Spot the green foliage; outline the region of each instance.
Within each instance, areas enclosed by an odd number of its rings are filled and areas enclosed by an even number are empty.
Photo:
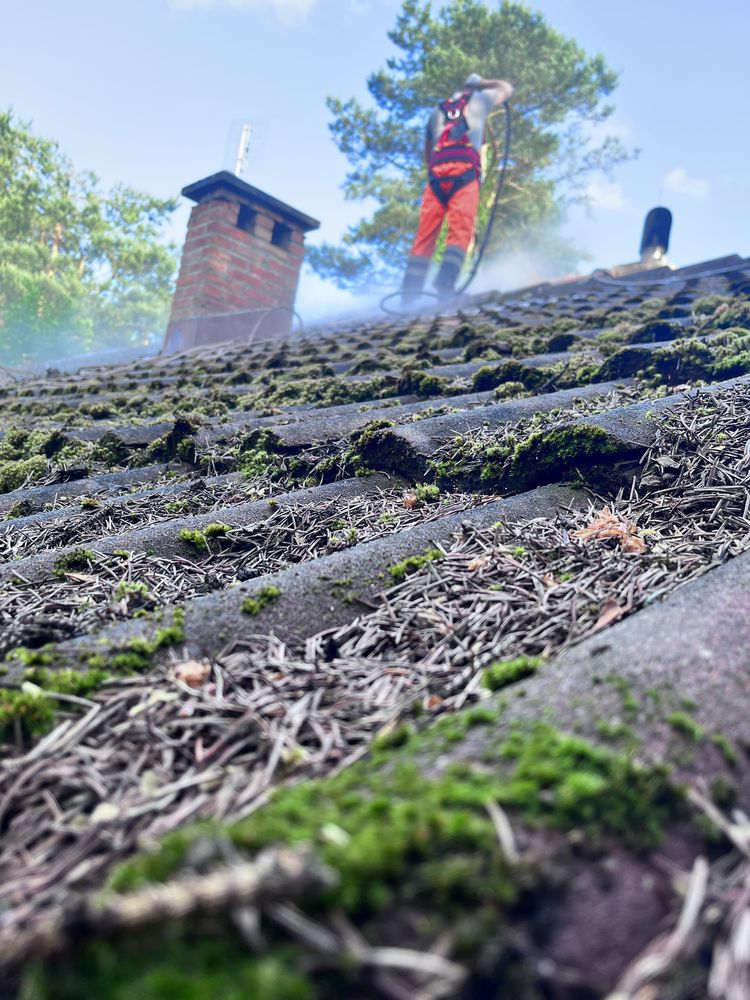
[[[54,703],[41,689],[21,691],[0,689],[0,742],[6,742],[18,735],[24,740],[42,735],[50,729],[54,721]]]
[[[10,507],[5,516],[7,520],[25,517],[30,515],[34,512],[31,504],[27,501],[18,501]],[[0,482],[3,481],[4,470],[0,468]],[[0,487],[0,493],[9,491]]]
[[[253,998],[273,1000],[315,1000],[316,995],[306,977],[293,969],[289,956],[281,949],[266,957],[257,955],[240,940],[229,933],[217,938],[186,939],[182,925],[175,925],[154,949],[153,941],[138,935],[119,942],[103,941],[87,949],[75,967],[68,967],[59,975],[48,976],[40,963],[26,978],[24,997],[28,1000],[79,1000],[84,996],[96,996],[98,1000],[213,1000],[249,1000]]]
[[[538,671],[543,661],[540,657],[520,656],[513,659],[492,663],[483,673],[483,686],[492,691],[496,691],[527,677],[531,676]]]
[[[489,390],[505,383],[519,384],[522,388],[531,390],[539,387],[550,380],[550,372],[522,364],[518,361],[507,361],[498,365],[481,367],[474,375],[472,382],[473,390],[479,392]]]
[[[148,597],[148,588],[145,583],[133,581],[121,580],[116,586],[114,594],[116,600],[128,599],[132,598],[139,599],[144,599]]]
[[[253,616],[257,615],[264,608],[275,602],[280,597],[282,592],[278,587],[271,585],[264,585],[254,597],[249,597],[244,600],[241,607],[243,613]]]
[[[443,554],[440,550],[432,549],[422,554],[408,557],[404,560],[388,567],[388,571],[394,583],[400,583],[404,581],[406,577],[420,569],[428,563],[432,561],[443,559]]]
[[[229,529],[228,525],[221,523],[212,523],[207,525],[204,529],[183,529],[179,531],[179,538],[186,543],[190,545],[200,552],[205,552],[209,551],[209,542],[211,538],[219,538],[224,537]]]
[[[0,493],[8,493],[23,486],[28,481],[32,482],[42,476],[47,471],[47,460],[42,456],[38,455],[27,459],[5,461],[0,464]]]
[[[0,111],[0,173],[5,181],[0,193],[0,316],[2,320],[0,363],[17,363],[114,346],[148,343],[165,325],[176,265],[174,247],[161,242],[162,228],[176,206],[176,200],[155,198],[122,186],[102,194],[94,174],[76,171],[55,142],[32,134],[29,124],[17,121],[11,111]]]
[[[382,906],[386,888],[389,896],[403,889],[411,900],[433,893],[434,866],[426,879],[423,864],[465,855],[486,858],[495,880],[478,879],[444,901],[448,906],[495,897],[499,902],[513,897],[516,890],[496,852],[496,833],[484,806],[490,801],[501,802],[526,823],[569,831],[580,827],[593,838],[612,833],[634,847],[650,848],[658,844],[663,824],[679,810],[679,794],[670,787],[665,767],[649,767],[540,723],[529,729],[514,729],[509,737],[487,751],[480,769],[464,763],[450,765],[439,777],[425,777],[427,760],[441,755],[479,725],[491,729],[499,720],[499,710],[476,708],[447,717],[418,734],[402,725],[372,750],[371,756],[336,775],[281,789],[264,808],[228,830],[235,842],[253,853],[274,844],[311,842],[342,877],[334,901],[355,914]],[[191,841],[206,831],[201,826],[166,838],[160,850],[126,863],[112,876],[111,884],[118,892],[167,878],[177,870]],[[332,825],[346,834],[332,842],[325,833]]]
[[[436,502],[440,496],[440,490],[438,486],[433,484],[417,484],[414,489],[414,493],[419,501],[427,503],[432,502]]]
[[[152,667],[154,654],[160,649],[180,644],[185,640],[184,622],[185,614],[183,608],[176,608],[173,612],[172,624],[157,628],[152,639],[146,639],[142,637],[135,637],[122,647],[120,652],[110,656],[105,662],[116,672],[122,674],[145,672]],[[98,667],[100,661],[97,658],[96,663]]]
[[[617,441],[603,429],[593,426],[573,426],[535,431],[515,447],[512,460],[514,469],[519,475],[532,474],[541,474],[564,468],[575,462],[582,462],[615,453],[617,449]]]
[[[719,749],[730,766],[735,766],[737,762],[737,752],[730,740],[723,734],[713,734],[710,741]]]
[[[67,694],[84,697],[101,687],[102,683],[110,676],[102,668],[97,668],[80,671],[68,668],[55,670],[36,667],[25,671],[25,680],[32,682],[45,691]]]
[[[370,75],[367,82],[372,104],[368,108],[355,99],[328,98],[333,139],[352,166],[343,187],[348,200],[375,200],[375,213],[351,227],[339,248],[328,244],[308,249],[308,260],[316,271],[345,287],[391,278],[416,229],[419,200],[426,176],[422,159],[424,126],[437,102],[460,87],[469,72],[510,80],[515,85],[512,153],[504,195],[490,251],[527,249],[557,261],[562,272],[583,256],[554,233],[566,204],[580,198],[585,181],[592,170],[609,168],[629,158],[621,143],[600,127],[614,109],[604,101],[617,85],[617,77],[600,54],[589,56],[575,41],[554,30],[541,14],[510,0],[491,6],[479,0],[449,0],[436,11],[427,0],[405,0],[389,38],[398,50],[383,69]],[[483,158],[486,177],[495,176],[502,154],[503,111],[499,109],[491,115]],[[485,184],[478,216],[480,230],[489,214],[494,184]]]
[[[81,548],[77,548],[58,558],[54,565],[54,572],[56,576],[63,577],[66,573],[75,572],[83,572],[90,571],[91,567],[91,563],[95,558],[95,554],[91,549]]]
[[[163,882],[181,871],[195,843],[228,838],[247,856],[274,845],[307,843],[338,876],[337,886],[297,904],[309,917],[325,925],[333,914],[344,914],[374,946],[383,940],[389,926],[401,926],[404,915],[418,913],[419,924],[411,924],[413,947],[424,947],[450,931],[456,958],[471,967],[485,955],[487,942],[500,940],[548,899],[547,875],[554,870],[554,856],[541,862],[534,852],[511,864],[501,850],[487,804],[500,802],[522,826],[549,826],[579,835],[595,845],[612,836],[635,848],[654,848],[664,825],[681,810],[680,797],[669,785],[666,768],[638,766],[627,755],[614,753],[541,724],[496,741],[494,729],[503,710],[481,706],[446,717],[419,733],[403,723],[376,741],[368,757],[335,775],[279,788],[264,808],[230,827],[208,821],[167,836],[157,849],[122,864],[110,877],[109,890],[124,893],[152,882]],[[312,971],[302,952],[269,923],[268,950],[261,956],[246,947],[237,955],[235,934],[220,920],[201,923],[170,922],[141,934],[81,944],[60,963],[38,970],[37,1000],[95,996],[108,1000],[125,1000],[131,996],[167,1000],[174,997],[236,996],[222,979],[220,968],[229,967],[244,987],[252,973],[271,963],[277,976],[305,974],[311,997],[327,998],[361,995],[354,985],[341,980],[353,970],[344,963]],[[435,765],[479,726],[488,749],[478,767],[466,762]],[[305,997],[302,986],[289,994],[286,980],[269,979],[274,991],[256,995]],[[215,964],[213,947],[222,949],[223,964]]]
[[[686,713],[677,711],[670,714],[666,717],[666,720],[674,730],[692,742],[697,742],[701,740],[705,734],[704,728],[700,725]]]

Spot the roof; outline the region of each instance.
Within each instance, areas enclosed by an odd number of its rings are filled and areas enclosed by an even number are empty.
[[[260,205],[282,216],[305,232],[318,229],[320,222],[244,181],[229,171],[224,170],[186,186],[181,191],[181,195],[198,203],[215,196],[229,192],[237,199],[256,206]]]
[[[456,307],[396,319],[373,317],[308,330],[303,338],[230,344],[29,380],[0,391],[0,639],[6,659],[0,725],[6,756],[0,765],[2,965],[9,983],[36,953],[60,955],[40,973],[63,995],[102,995],[123,976],[137,996],[165,975],[170,983],[219,975],[212,954],[231,979],[326,997],[381,989],[386,996],[461,995],[523,981],[530,989],[635,994],[642,963],[677,922],[684,900],[671,875],[691,871],[696,949],[689,977],[697,996],[708,974],[707,955],[729,934],[746,868],[727,842],[703,839],[707,820],[738,838],[730,809],[750,810],[747,754],[750,543],[747,442],[750,438],[750,260],[732,256],[675,270],[659,269],[471,296]],[[244,906],[262,914],[263,935],[245,940],[228,918]],[[125,892],[158,881],[144,896],[86,903],[105,880]],[[178,896],[188,937],[163,930]],[[69,950],[65,932],[76,890],[75,933],[90,942]]]

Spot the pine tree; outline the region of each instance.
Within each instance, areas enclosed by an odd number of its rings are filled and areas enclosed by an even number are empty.
[[[0,363],[50,359],[97,348],[141,344],[165,329],[176,267],[176,250],[162,239],[162,227],[177,205],[175,199],[160,199],[121,186],[104,195],[94,174],[76,171],[55,141],[33,135],[28,123],[18,122],[11,111],[0,112],[0,339]]]
[[[347,288],[392,281],[407,252],[417,224],[419,202],[426,178],[422,158],[424,127],[430,112],[439,100],[457,90],[471,72],[512,81],[516,89],[513,101],[513,134],[508,176],[488,254],[514,249],[534,250],[557,262],[560,270],[568,269],[584,256],[557,234],[566,207],[579,198],[591,171],[608,170],[631,156],[614,136],[601,138],[601,127],[614,109],[604,101],[616,87],[617,77],[600,54],[590,56],[572,39],[566,38],[547,23],[541,14],[510,0],[491,7],[479,0],[451,0],[435,13],[426,0],[405,0],[389,37],[399,52],[367,80],[374,106],[365,108],[357,101],[328,98],[333,138],[352,166],[343,186],[347,200],[375,200],[374,213],[351,227],[339,247],[327,244],[308,250],[308,261],[316,272]],[[504,109],[498,109],[489,117],[484,176],[494,179],[501,154]],[[487,217],[495,186],[490,180],[483,188],[477,229]]]

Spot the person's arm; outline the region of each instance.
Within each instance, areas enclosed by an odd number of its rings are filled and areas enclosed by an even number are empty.
[[[498,79],[482,79],[475,87],[479,90],[495,90],[497,93],[494,101],[495,105],[499,105],[509,100],[512,96],[514,92],[514,87],[510,82]]]

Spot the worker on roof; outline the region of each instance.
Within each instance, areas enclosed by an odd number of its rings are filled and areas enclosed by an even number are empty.
[[[485,79],[473,72],[467,79],[462,89],[440,104],[432,113],[427,124],[424,154],[428,172],[428,180],[422,200],[418,227],[403,279],[401,290],[404,299],[413,301],[422,291],[443,221],[446,216],[448,225],[445,249],[434,286],[441,297],[449,298],[454,294],[456,281],[473,236],[479,199],[481,170],[480,155],[486,120],[493,108],[509,100],[513,93],[513,87],[507,80]]]

